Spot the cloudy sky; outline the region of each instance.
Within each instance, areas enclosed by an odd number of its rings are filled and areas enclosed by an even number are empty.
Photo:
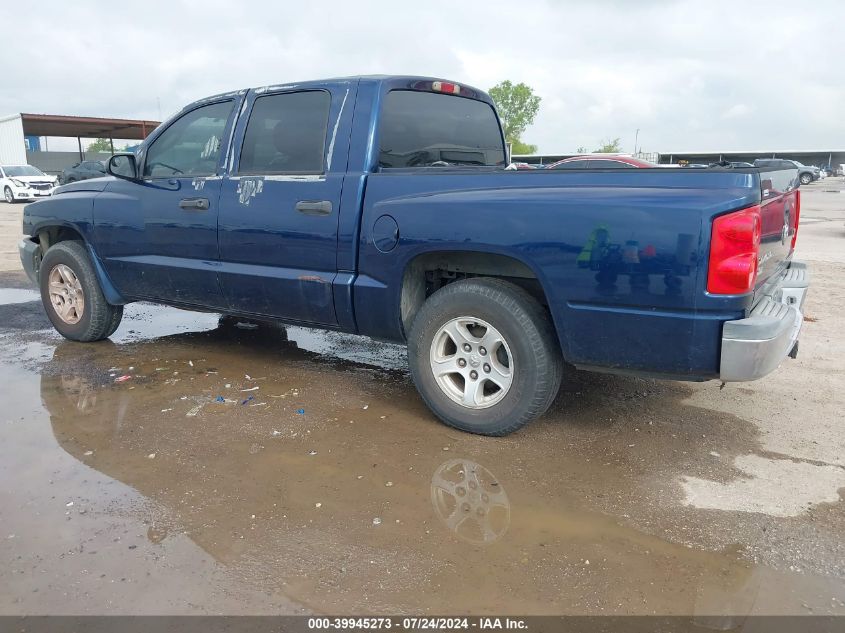
[[[834,0],[731,2],[694,0],[500,1],[348,2],[325,0],[315,2],[184,0],[129,2],[76,1],[20,3],[3,17],[6,24],[0,42],[3,88],[0,92],[0,114],[23,112],[159,119],[200,97],[236,88],[334,76],[375,73],[428,75],[453,79],[485,89],[504,79],[530,84],[542,98],[540,113],[523,138],[545,152],[573,151],[581,145],[593,150],[604,138],[621,137],[624,149],[632,151],[636,128],[644,151],[845,148],[845,2]]]

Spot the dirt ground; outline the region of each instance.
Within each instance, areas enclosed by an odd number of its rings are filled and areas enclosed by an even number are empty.
[[[542,419],[506,439],[465,435],[437,423],[418,397],[406,372],[404,349],[355,337],[298,328],[221,326],[216,315],[132,304],[112,341],[88,345],[66,342],[53,331],[18,264],[21,205],[0,205],[0,310],[0,614],[393,613],[644,614],[725,615],[726,627],[743,614],[845,614],[845,343],[842,336],[845,286],[845,181],[832,178],[803,188],[798,258],[810,261],[813,277],[799,355],[759,382],[690,384],[575,372],[569,374],[554,406]]]

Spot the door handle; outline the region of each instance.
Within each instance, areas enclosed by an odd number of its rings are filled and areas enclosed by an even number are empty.
[[[209,200],[205,198],[187,198],[180,200],[179,204],[180,208],[188,210],[199,210],[203,211],[209,209]]]
[[[297,202],[295,207],[297,211],[306,215],[321,216],[330,215],[332,212],[332,205],[331,201],[324,200],[322,201],[301,201]]]

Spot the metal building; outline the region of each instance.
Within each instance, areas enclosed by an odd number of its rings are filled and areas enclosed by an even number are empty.
[[[0,164],[33,164],[48,172],[56,171],[56,167],[62,165],[67,166],[85,159],[81,138],[98,138],[136,140],[143,140],[160,124],[158,121],[20,113],[0,117]],[[37,149],[27,150],[26,139],[32,137],[68,137],[77,139],[78,152],[59,152],[40,151],[40,143]],[[39,162],[50,166],[45,169]]]

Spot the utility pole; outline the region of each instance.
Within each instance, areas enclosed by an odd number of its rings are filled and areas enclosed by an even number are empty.
[[[638,127],[636,130],[635,137],[635,141],[634,154],[636,157],[637,153],[638,137],[640,129]]]

